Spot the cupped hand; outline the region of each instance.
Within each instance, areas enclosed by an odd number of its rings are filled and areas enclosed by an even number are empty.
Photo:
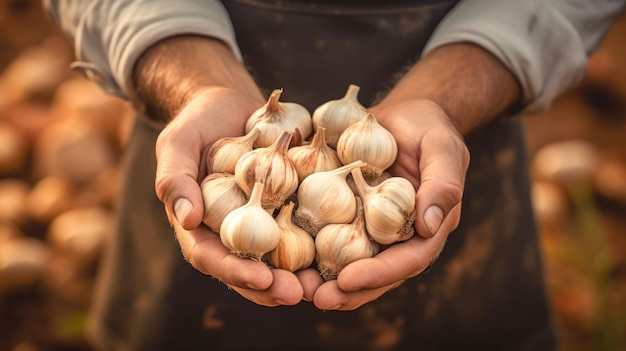
[[[199,184],[206,174],[205,155],[212,144],[222,137],[243,135],[245,119],[265,102],[260,97],[244,95],[232,89],[218,88],[211,88],[195,94],[158,136],[156,147],[157,167],[155,187],[157,195],[164,204],[169,221],[174,229],[183,254],[194,268],[219,280],[249,300],[264,306],[291,305],[301,302],[306,292],[312,299],[312,291],[306,291],[299,279],[306,282],[311,272],[299,272],[298,276],[285,270],[271,269],[264,263],[238,257],[231,253],[222,243],[219,236],[202,223],[204,208],[201,190]]]
[[[469,152],[459,132],[444,110],[437,104],[428,100],[407,100],[383,103],[368,110],[376,116],[378,121],[394,135],[398,144],[398,156],[390,171],[394,176],[401,176],[409,180],[417,188],[416,201],[416,219],[414,225],[417,235],[406,241],[390,246],[373,258],[359,260],[350,264],[343,269],[336,280],[323,283],[316,290],[313,301],[317,307],[323,310],[352,310],[379,297],[408,279],[421,273],[436,259],[442,250],[449,235],[459,224],[466,172],[469,165]]]

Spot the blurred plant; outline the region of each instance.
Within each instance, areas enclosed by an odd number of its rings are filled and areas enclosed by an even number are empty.
[[[579,315],[589,312],[581,319],[588,318],[585,324],[590,337],[590,347],[594,350],[623,350],[626,340],[624,329],[626,322],[626,309],[618,294],[613,293],[616,288],[613,277],[618,261],[614,255],[611,247],[607,242],[607,231],[603,224],[602,218],[595,200],[593,180],[598,164],[598,150],[590,143],[580,139],[549,143],[538,151],[533,160],[533,174],[535,179],[545,182],[552,182],[561,188],[572,206],[569,223],[563,223],[562,233],[555,242],[550,245],[548,253],[561,267],[572,267],[578,277],[571,280],[561,277],[552,277],[557,280],[562,279],[555,284],[566,284],[569,290],[579,288],[577,306]],[[592,305],[590,311],[583,306],[584,293],[591,293],[591,301],[586,301]],[[566,342],[563,346],[563,350],[578,349],[582,345],[574,345]],[[554,297],[560,299],[557,292]],[[556,287],[557,291],[563,287]]]

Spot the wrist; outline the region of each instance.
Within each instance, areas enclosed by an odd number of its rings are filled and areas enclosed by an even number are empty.
[[[522,96],[520,86],[517,80],[509,70],[493,55],[480,47],[469,43],[459,43],[442,46],[434,50],[413,66],[407,72],[383,100],[381,104],[395,103],[401,100],[428,100],[441,108],[462,135],[470,133],[478,127],[487,123],[507,111],[518,108]]]
[[[133,76],[134,90],[133,98],[137,104],[143,108],[149,117],[164,122],[168,122],[188,103],[197,95],[212,89],[224,89],[236,91],[240,93],[263,101],[262,95],[255,83],[247,71],[230,50],[221,41],[206,37],[188,35],[166,38],[145,51],[136,63]]]

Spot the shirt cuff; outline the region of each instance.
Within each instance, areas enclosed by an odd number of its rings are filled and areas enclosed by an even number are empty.
[[[178,1],[118,1],[97,1],[81,18],[75,41],[77,62],[73,63],[72,68],[98,84],[107,92],[127,99],[132,95],[133,87],[132,77],[134,65],[143,52],[158,41],[175,35],[190,34],[207,36],[223,41],[241,61],[241,55],[237,46],[233,29],[226,11],[219,2],[202,0]]]
[[[527,114],[540,112],[548,108],[558,95],[581,80],[585,75],[587,61],[586,50],[580,37],[573,25],[560,13],[547,2],[528,0],[468,0],[460,3],[442,22],[423,51],[423,55],[443,45],[460,42],[470,42],[480,46],[492,53],[509,69],[518,80],[523,90],[524,108],[523,113]]]

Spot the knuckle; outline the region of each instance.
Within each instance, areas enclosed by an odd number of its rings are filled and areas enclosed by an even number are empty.
[[[471,157],[470,152],[468,148],[465,143],[461,142],[460,149],[460,153],[463,164],[463,169],[466,171],[469,167]]]
[[[442,195],[444,195],[446,200],[446,204],[451,208],[462,201],[464,192],[464,185],[459,182],[451,182],[445,184],[442,189]]]
[[[159,134],[156,140],[155,146],[158,154],[158,151],[162,149],[163,146],[168,144],[169,142],[170,144],[171,134],[171,129],[166,127]]]
[[[424,201],[429,204],[431,200],[426,200],[434,196],[436,197],[435,202],[446,212],[450,210],[462,201],[464,194],[464,184],[460,181],[444,181],[432,179],[424,182],[420,185],[417,196],[423,200],[418,199],[418,203]]]
[[[161,201],[166,202],[167,198],[168,191],[172,186],[174,182],[174,178],[167,173],[157,172],[155,179],[155,191],[157,196]]]

